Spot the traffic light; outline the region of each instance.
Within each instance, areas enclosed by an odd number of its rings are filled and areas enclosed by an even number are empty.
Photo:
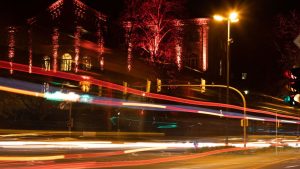
[[[294,94],[296,95],[292,95],[286,96],[284,98],[284,102],[291,104],[293,106],[294,106],[299,103],[300,103],[300,94]]]
[[[300,67],[296,68],[293,68],[285,72],[285,76],[289,79],[289,85],[288,85],[290,90],[293,92],[299,92],[300,90]]]
[[[124,89],[123,90],[123,95],[126,95],[127,93],[127,86],[128,86],[127,82],[123,82]]]
[[[294,96],[292,95],[287,95],[289,96],[284,96],[283,100],[284,100],[285,103],[289,103],[290,105],[295,106],[296,104],[295,99],[294,101]]]
[[[284,102],[288,103],[292,106],[296,106],[299,102],[300,104],[300,98],[298,93],[300,92],[300,67],[296,67],[298,68],[293,68],[285,72],[284,74],[288,79],[288,88],[290,92],[289,95],[285,96],[283,100],[284,100]]]
[[[98,86],[98,96],[102,96],[102,86]]]
[[[161,80],[157,78],[157,92],[161,92]]]
[[[80,85],[82,91],[85,92],[89,92],[90,88],[90,82],[88,81],[80,81],[79,85]]]
[[[151,88],[151,81],[149,80],[147,80],[146,88],[146,92],[149,93]]]
[[[242,128],[244,125],[247,126],[248,126],[249,122],[248,124],[248,119],[241,119],[241,124]]]
[[[279,120],[277,120],[276,123],[276,128],[282,127],[281,126],[281,124]]]
[[[300,79],[300,67],[296,67],[298,68],[294,68],[290,69],[290,75],[292,79]]]
[[[201,93],[204,93],[206,89],[205,87],[206,83],[206,80],[202,78],[201,79],[201,91],[200,89]]]

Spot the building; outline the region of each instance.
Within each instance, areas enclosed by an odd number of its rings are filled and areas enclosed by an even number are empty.
[[[58,0],[39,14],[26,20],[27,25],[23,26],[9,26],[1,33],[6,37],[6,43],[2,47],[1,60],[5,60],[9,62],[11,66],[9,71],[5,71],[4,75],[33,81],[45,85],[42,91],[46,92],[50,85],[77,91],[89,92],[92,94],[110,97],[123,98],[123,93],[119,91],[112,91],[112,89],[89,84],[88,77],[104,80],[123,85],[123,81],[129,82],[129,87],[143,86],[137,88],[145,91],[147,79],[154,80],[156,74],[152,74],[154,68],[150,66],[145,62],[137,60],[133,62],[136,53],[131,53],[133,47],[128,43],[126,31],[128,27],[123,27],[119,25],[110,25],[109,18],[104,14],[96,10],[91,8],[79,0]],[[172,21],[174,27],[179,33],[176,37],[176,43],[169,47],[167,54],[173,56],[176,67],[172,67],[179,76],[170,76],[162,79],[162,83],[166,83],[171,84],[174,77],[181,82],[193,81],[204,76],[210,67],[209,50],[209,19],[205,18],[199,18],[187,20],[176,20]],[[55,72],[68,72],[87,77],[86,80],[66,80],[62,78],[46,77],[42,78],[33,74],[21,76],[19,72],[14,72],[14,63],[20,63],[28,65],[27,73],[32,73],[33,67],[42,67],[44,71]],[[107,29],[114,26],[119,26],[119,30],[123,30],[124,34],[119,35],[125,38],[122,43],[127,43],[127,50],[116,50],[104,48],[111,37]],[[107,110],[106,119],[111,117],[114,110]],[[80,114],[81,106],[77,106],[77,114]],[[131,67],[131,63],[137,63],[137,66]],[[76,115],[76,104],[73,109]],[[162,93],[169,94],[167,90]],[[188,72],[190,76],[186,76],[186,72]]]

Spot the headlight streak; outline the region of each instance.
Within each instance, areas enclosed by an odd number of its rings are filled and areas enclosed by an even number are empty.
[[[64,159],[64,155],[55,155],[53,156],[34,156],[30,157],[26,156],[3,156],[1,157],[0,155],[0,161],[38,161],[51,160],[55,160]]]
[[[45,169],[69,168],[101,168],[120,167],[139,166],[169,162],[186,160],[204,157],[207,156],[221,153],[237,151],[246,150],[250,148],[224,148],[226,149],[222,149],[205,152],[193,154],[167,157],[162,157],[158,158],[141,160],[121,161],[98,162],[94,161],[80,162],[64,162],[56,164],[43,165],[25,166],[20,166],[17,168],[24,169],[30,169],[34,168]]]
[[[297,124],[297,122],[288,120],[283,120],[279,119],[280,122],[283,123],[288,123]]]
[[[0,142],[0,145],[4,145],[9,146],[14,149],[21,148],[15,145],[23,145],[22,147],[23,149],[32,148],[35,144],[39,145],[43,145],[39,148],[49,150],[49,147],[44,145],[53,144],[58,146],[51,147],[55,149],[62,148],[62,145],[66,145],[63,147],[69,149],[71,145],[78,145],[71,148],[86,148],[86,144],[96,144],[92,146],[88,148],[97,150],[101,149],[114,148],[119,151],[96,152],[94,153],[65,154],[60,155],[38,156],[0,156],[0,161],[10,162],[25,161],[47,161],[56,160],[73,159],[94,158],[114,156],[118,155],[141,152],[146,151],[153,151],[167,149],[181,149],[194,148],[193,142],[188,142],[184,143],[178,142],[151,142],[121,143],[117,143],[111,144],[111,142],[83,141],[72,141],[52,142],[46,141],[32,142],[28,141],[24,142],[20,141],[9,141],[5,142]],[[273,146],[276,142],[272,141],[257,141],[255,142],[248,142],[248,149],[255,148],[261,148]],[[192,155],[185,155],[179,156],[167,157],[168,160],[163,160],[166,158],[152,159],[146,160],[147,161],[157,160],[160,162],[169,162],[175,160],[173,159],[180,160],[196,156],[198,156],[194,158],[203,157],[196,154]],[[43,163],[43,166],[38,166],[34,165],[35,168],[45,167],[48,168],[56,168],[60,165],[64,165],[64,167],[68,167],[72,166],[78,162],[65,163],[63,162],[58,164],[52,163],[48,165],[44,165],[47,163]],[[198,145],[199,148],[204,147],[216,147],[225,146],[225,143],[199,142]],[[283,145],[288,145],[294,147],[299,147],[299,140],[282,140],[280,143]],[[242,143],[230,143],[229,146],[237,147],[229,149],[241,149],[245,150]],[[127,161],[128,163],[132,163],[132,165],[137,162],[141,162],[141,165],[145,165],[145,160],[135,160],[137,161]],[[204,152],[204,154],[210,154],[216,151],[222,151],[222,149],[208,152]],[[117,161],[113,161],[114,162],[110,164],[120,163]],[[109,163],[107,162],[101,162],[100,165],[104,163]],[[27,168],[30,166],[26,166],[23,168]],[[16,162],[11,164],[17,164]],[[119,150],[120,149],[126,149],[124,150]]]
[[[262,118],[252,117],[245,117],[249,120],[261,121],[265,121],[266,120]]]
[[[106,143],[99,141],[100,142],[93,141],[95,142],[87,141],[60,141],[62,142],[56,141],[26,141],[7,141],[3,142],[0,142],[0,148],[23,149],[33,149],[31,148],[38,149],[71,149],[69,148],[76,149],[98,149],[96,150],[103,149],[116,149],[118,150],[123,149],[124,152],[129,153],[141,151],[149,151],[157,149],[178,148],[194,148],[193,142],[187,142],[183,143],[179,142],[135,142],[113,143]],[[198,147],[213,147],[224,146],[226,143],[204,142],[198,141]],[[260,144],[260,148],[262,144],[266,147],[270,146],[269,142],[263,141],[258,141],[252,142],[254,141],[248,143],[252,143],[252,147],[256,147],[255,144]],[[300,140],[281,140],[284,142],[289,142],[296,143]],[[230,145],[237,147],[243,143],[230,143]]]
[[[197,113],[210,115],[222,117],[225,115],[219,113],[215,113],[202,111],[198,111],[199,112]]]
[[[4,86],[0,86],[0,90],[14,93],[18,94],[22,94],[36,97],[44,97],[44,94],[42,93],[29,91],[20,89],[13,88]]]
[[[230,108],[238,110],[243,110],[243,107],[232,105],[225,104],[221,103],[208,102],[198,101],[180,98],[164,95],[152,93],[146,93],[146,97],[152,98],[177,102],[196,105],[201,105],[205,106],[218,107]],[[59,72],[45,71],[42,69],[38,67],[32,67],[32,73],[49,76],[62,78],[77,81],[85,80],[82,76],[74,74],[63,72]],[[121,91],[125,90],[123,86],[100,80],[93,79],[91,78],[90,80],[91,84],[98,85],[120,91]],[[262,114],[266,114],[271,115],[275,117],[276,116],[285,118],[294,119],[300,120],[300,118],[298,117],[284,115],[266,111],[262,110],[257,110],[249,108],[247,108],[247,112],[250,112]],[[23,64],[14,63],[14,70],[25,72],[29,71],[28,70],[28,65],[21,65]],[[141,91],[136,89],[131,88],[127,88],[127,92],[130,93],[138,95],[143,95],[145,91]],[[9,62],[4,61],[0,61],[0,68],[10,69]],[[224,117],[228,117],[237,118],[232,116],[224,115]],[[296,123],[300,123],[300,122],[296,122]]]
[[[117,99],[107,98],[105,99],[97,97],[93,97],[93,99],[81,101],[84,103],[90,102],[90,103],[103,105],[110,106],[123,106],[121,105],[131,108],[135,108],[139,109],[144,108],[156,108],[153,110],[160,110],[160,111],[165,109],[171,111],[179,111],[186,112],[203,114],[217,116],[223,117],[232,118],[242,119],[244,117],[240,114],[236,113],[231,113],[227,112],[226,115],[224,112],[223,114],[212,112],[214,110],[207,109],[203,109],[207,111],[199,110],[199,108],[188,106],[177,106],[150,104],[142,103],[134,102],[136,103],[130,102],[121,102],[122,100],[121,99]],[[17,89],[1,86],[0,85],[0,90],[2,90],[16,93],[20,94],[24,94],[32,96],[47,97],[47,93],[43,94],[43,93],[34,92],[25,90]],[[266,119],[256,117],[252,116],[247,116],[247,118],[251,120],[262,121],[266,121],[275,122],[275,119],[268,118]],[[284,120],[278,119],[283,123],[291,123],[295,124],[299,123],[299,122],[288,120]],[[74,93],[73,92],[72,96],[75,95],[78,97],[74,97],[75,101],[80,101],[80,96]]]
[[[145,107],[158,108],[165,109],[166,107],[166,106],[155,104],[142,103],[132,102],[123,102],[122,105],[126,106],[141,107]]]
[[[167,146],[163,146],[161,147],[156,147],[142,148],[129,150],[125,150],[124,153],[125,154],[133,153],[145,151],[148,151],[161,150],[169,148]]]

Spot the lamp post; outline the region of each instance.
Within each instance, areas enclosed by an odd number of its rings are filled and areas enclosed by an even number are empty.
[[[230,45],[231,41],[230,32],[231,23],[237,22],[239,21],[238,16],[239,15],[235,12],[231,12],[228,17],[224,17],[220,15],[214,15],[214,20],[218,21],[222,21],[226,20],[227,22],[227,42],[226,57],[227,63],[226,68],[227,66],[226,77],[226,82],[227,88],[229,88],[229,84],[230,80],[229,78],[230,68]],[[228,91],[230,90],[226,90]],[[227,95],[228,97],[228,94]]]
[[[226,77],[227,95],[227,104],[228,102],[228,95],[230,80],[229,76],[230,72],[230,45],[231,41],[230,32],[231,23],[237,22],[239,21],[238,16],[239,15],[235,12],[231,12],[228,17],[224,17],[220,15],[214,15],[214,20],[218,21],[222,21],[226,20],[227,22],[227,38],[226,61],[227,62],[226,65],[227,69],[226,70]]]
[[[239,21],[238,17],[238,13],[236,12],[230,12],[228,16],[229,17],[225,17],[220,15],[215,15],[213,16],[214,20],[219,21],[227,21],[227,37],[226,54],[226,87],[227,85],[226,94],[226,104],[230,103],[229,102],[229,96],[230,78],[230,46],[231,42],[230,31],[231,23],[234,23]],[[244,112],[244,121],[246,121],[246,116]],[[226,143],[228,142],[228,138],[226,135]],[[245,132],[245,123],[244,125],[244,134]]]

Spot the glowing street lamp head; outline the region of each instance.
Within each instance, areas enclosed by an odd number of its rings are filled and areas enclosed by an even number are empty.
[[[224,17],[220,15],[215,15],[213,16],[214,20],[218,21],[222,21],[226,20],[230,22],[238,22],[239,21],[238,17],[238,13],[236,12],[232,12],[230,13],[229,13],[228,17]]]
[[[238,17],[238,13],[236,12],[231,12],[229,15],[229,20],[232,22],[238,22],[239,21]]]
[[[223,21],[224,19],[224,17],[220,15],[215,15],[213,16],[214,20],[219,21]]]

